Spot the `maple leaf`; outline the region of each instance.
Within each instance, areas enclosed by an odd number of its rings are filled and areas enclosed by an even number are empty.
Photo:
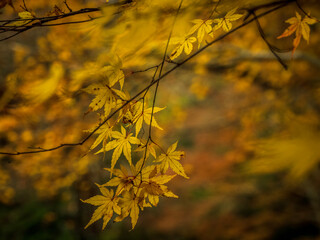
[[[173,179],[176,175],[158,175],[157,177],[158,172],[158,168],[156,167],[150,172],[149,177],[147,180],[143,180],[143,182],[141,185],[143,194],[145,195],[144,198],[148,197],[149,202],[154,206],[158,205],[159,200],[159,196],[163,196],[179,198],[175,194],[168,190],[167,186],[163,185]]]
[[[95,133],[95,134],[99,134],[95,141],[90,148],[90,150],[94,149],[95,148],[103,141],[103,148],[105,145],[107,140],[111,138],[112,134],[112,127],[110,127],[108,123],[106,123],[98,129]]]
[[[237,8],[231,10],[222,18],[214,19],[213,22],[217,24],[215,26],[213,29],[214,31],[219,29],[221,28],[226,32],[230,31],[232,28],[232,24],[231,22],[239,19],[244,15],[242,14],[235,14],[235,13],[237,10]]]
[[[160,163],[160,169],[162,173],[165,173],[168,169],[169,167],[176,173],[186,178],[189,178],[185,173],[184,169],[180,162],[179,161],[184,154],[184,152],[182,151],[175,151],[178,142],[175,142],[174,144],[169,147],[166,153],[167,154],[161,154],[157,160],[154,161]]]
[[[296,13],[296,17],[288,18],[285,22],[290,24],[290,25],[281,35],[277,37],[277,39],[281,39],[282,38],[287,37],[295,33],[295,38],[293,41],[293,49],[292,54],[294,54],[294,53],[301,41],[301,35],[309,44],[310,29],[309,25],[311,25],[317,22],[315,19],[310,18],[306,15],[302,21],[302,19],[301,15],[297,12]]]
[[[186,55],[188,55],[192,52],[193,48],[193,43],[196,42],[196,38],[194,37],[182,37],[178,38],[173,38],[171,42],[173,44],[178,44],[178,45],[172,52],[170,56],[171,61],[172,60],[176,58],[181,55],[182,52],[184,51]]]
[[[151,175],[153,171],[154,172],[157,167],[157,166],[154,165],[146,166],[144,157],[137,162],[135,166],[132,165],[131,168],[131,172],[132,172],[134,176],[139,176],[134,179],[134,185],[136,186],[140,186],[141,183],[147,181],[150,177],[150,173]]]
[[[110,65],[103,68],[103,70],[106,74],[109,80],[109,83],[110,87],[114,86],[118,81],[122,90],[123,87],[125,77],[123,72],[121,68],[122,68],[122,62],[119,56],[115,55],[113,59],[111,61]]]
[[[132,113],[132,122],[136,124],[136,136],[138,135],[142,127],[143,121],[148,125],[150,125],[152,109],[152,107],[148,108],[146,108],[146,104],[142,105],[144,104],[140,102],[138,102],[133,106]],[[154,116],[153,115],[151,125],[161,130],[163,130],[158,124]],[[154,107],[153,110],[153,114],[163,110],[166,107],[162,108],[158,107]]]
[[[135,185],[133,185],[135,178],[136,180],[136,175],[133,174],[128,172],[128,170],[122,165],[120,165],[120,169],[114,169],[106,168],[104,169],[108,171],[111,173],[115,176],[106,183],[101,186],[109,186],[113,187],[117,186],[116,194],[119,195],[123,190],[130,191],[130,189]]]
[[[197,34],[198,44],[198,48],[200,48],[200,44],[201,44],[204,38],[206,32],[209,36],[213,37],[212,26],[213,20],[208,20],[196,19],[191,22],[195,24],[191,29],[190,28],[189,35],[190,35],[197,31],[198,31]]]
[[[134,151],[139,152],[146,152],[146,158],[148,158],[150,154],[156,159],[157,158],[156,153],[156,149],[155,151],[154,144],[151,142],[150,141],[146,147],[146,141],[142,140],[141,141],[141,145],[139,145],[137,149]]]
[[[86,200],[81,200],[82,202],[87,203],[88,203],[95,206],[99,206],[94,212],[89,222],[85,227],[86,228],[101,218],[103,218],[103,224],[102,229],[104,229],[112,217],[114,212],[120,215],[121,213],[121,209],[118,205],[118,198],[114,197],[114,193],[113,190],[107,190],[109,189],[103,187],[99,187],[100,191],[101,191],[102,195],[97,195],[90,198]]]
[[[122,197],[119,201],[119,204],[121,208],[121,212],[120,216],[117,217],[113,220],[116,222],[122,221],[125,218],[130,214],[132,229],[134,229],[138,219],[140,210],[139,207],[139,202],[141,201],[141,197],[140,199],[131,189],[131,191],[127,192],[129,191],[124,192],[123,196]]]
[[[106,116],[110,114],[111,110],[117,106],[117,98],[122,98],[120,99],[126,98],[126,95],[122,92],[116,89],[110,87],[106,81],[102,81],[104,82],[92,84],[83,90],[87,92],[88,93],[93,95],[97,95],[95,97],[89,105],[90,111],[96,111],[104,107],[104,111]]]
[[[97,154],[103,152],[110,151],[108,150],[114,149],[111,162],[111,169],[112,171],[117,161],[120,157],[122,152],[128,161],[130,165],[132,165],[131,152],[131,144],[139,144],[140,140],[137,138],[132,136],[132,133],[131,133],[127,135],[125,128],[121,126],[121,133],[116,131],[112,131],[112,137],[117,139],[107,143],[106,146],[96,153]]]
[[[110,180],[106,183],[101,186],[118,186],[119,191],[117,190],[118,195],[122,190],[126,190],[128,191],[134,186],[139,186],[141,182],[145,181],[149,178],[149,174],[157,167],[153,165],[149,166],[144,166],[144,159],[140,159],[136,164],[137,165],[131,165],[129,170],[122,165],[120,163],[120,169],[116,169],[106,168],[104,169],[115,175],[115,177]]]

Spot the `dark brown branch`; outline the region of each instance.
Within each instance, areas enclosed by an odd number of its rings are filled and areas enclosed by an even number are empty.
[[[147,157],[148,145],[149,141],[152,141],[152,126],[154,111],[157,95],[160,82],[159,80],[156,84],[156,85],[153,98],[152,107],[150,118],[149,127],[149,132],[147,140],[145,147],[144,157],[143,160],[143,164],[142,164],[138,174],[140,174],[145,164],[146,158]],[[169,45],[172,35],[175,24],[180,10],[182,6],[183,0],[181,0],[174,19],[169,35],[167,41],[165,49],[163,56],[162,62],[161,62],[158,77],[159,79],[161,76],[162,72],[166,58]]]
[[[26,5],[25,0],[23,0],[23,6],[20,7],[25,11],[29,11]]]
[[[37,18],[31,18],[27,24],[33,23],[31,25],[21,26],[14,26],[10,27],[7,31],[3,31],[0,33],[5,33],[8,32],[13,31],[17,32],[11,35],[0,39],[0,41],[4,41],[24,32],[33,28],[42,26],[45,23],[54,21],[81,14],[100,11],[100,8],[86,8],[80,10],[60,15],[56,16],[52,16]],[[8,27],[7,24],[17,21],[26,21],[26,19],[17,19],[13,20],[1,20],[0,22],[4,22],[4,24],[0,26],[1,27]],[[68,24],[69,23],[62,23],[58,25]],[[78,22],[80,21],[76,22],[74,23],[80,23]],[[46,25],[49,26],[49,24]]]
[[[267,45],[269,49],[275,57],[280,64],[281,64],[286,71],[288,68],[288,66],[287,66],[276,52],[274,48],[269,42],[266,38],[265,34],[262,28],[258,19],[257,17],[256,19],[256,15],[254,11],[252,13],[255,18],[255,21],[261,37]]]
[[[81,9],[77,11],[73,11],[69,8],[68,8],[70,12],[68,13],[63,14],[54,16],[40,17],[35,17],[31,19],[28,19],[28,23],[24,25],[20,26],[8,26],[8,24],[15,22],[22,21],[26,21],[26,19],[16,19],[4,20],[0,20],[1,26],[0,24],[0,28],[2,31],[0,33],[4,34],[8,32],[17,32],[11,35],[0,39],[0,41],[4,41],[13,37],[28,30],[32,29],[36,27],[49,26],[53,26],[71,24],[87,22],[95,19],[90,17],[90,18],[86,20],[78,21],[67,22],[54,24],[43,24],[46,23],[51,22],[59,20],[73,16],[75,16],[87,13],[98,12],[102,9],[99,7],[96,8],[87,8]],[[121,1],[117,3],[111,5],[117,5],[121,6],[132,2],[132,0],[124,0],[126,1]],[[24,5],[25,10],[27,11],[26,5],[25,7]],[[66,2],[65,0],[65,4],[67,4]]]
[[[311,15],[307,13],[300,4],[298,0],[295,0],[295,2],[298,8],[308,17],[318,22],[319,22],[319,20],[311,16],[309,16]]]
[[[37,27],[42,27],[55,26],[66,25],[71,24],[75,24],[87,22],[97,19],[98,18],[91,18],[89,19],[77,21],[73,21],[60,23],[49,24],[45,24],[36,26]]]
[[[69,11],[69,12],[73,12],[71,8],[69,6],[66,0],[64,0],[64,3]]]
[[[210,14],[209,18],[211,18],[215,12],[216,12],[218,7],[222,0],[218,0],[218,2],[216,3],[214,8],[213,8],[211,13]]]
[[[217,38],[213,40],[203,47],[189,56],[166,72],[153,81],[147,86],[145,87],[130,99],[126,101],[123,105],[118,108],[112,113],[102,122],[86,137],[81,141],[77,143],[70,143],[62,144],[58,146],[51,148],[32,151],[18,152],[0,152],[1,155],[16,155],[29,154],[45,152],[52,151],[65,147],[70,147],[82,145],[99,129],[109,120],[122,109],[128,105],[128,104],[136,99],[141,95],[150,89],[151,87],[159,82],[171,73],[186,63],[214,44],[220,41],[231,34],[246,26],[254,21],[258,18],[260,18],[275,11],[288,5],[291,1],[287,1],[275,7],[257,15],[238,26],[228,32],[221,35]]]
[[[269,8],[283,4],[288,4],[288,3],[296,1],[297,0],[280,0],[276,1],[264,4],[259,5],[255,7],[249,8],[250,9],[246,8],[241,9],[247,11],[247,15],[244,17],[244,21],[246,21],[252,14],[252,12],[255,12],[261,9]]]
[[[130,72],[130,74],[134,74],[139,73],[146,72],[152,69],[157,68],[161,65],[159,63],[158,65],[150,67],[147,68],[143,70],[139,70]]]

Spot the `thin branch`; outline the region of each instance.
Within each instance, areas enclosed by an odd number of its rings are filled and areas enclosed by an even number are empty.
[[[47,24],[35,26],[38,27],[42,27],[55,26],[66,25],[71,24],[75,24],[89,22],[94,20],[98,18],[91,18],[89,19],[77,21],[73,21],[61,23],[51,24]]]
[[[56,16],[43,17],[39,18],[31,18],[27,24],[34,22],[33,24],[24,26],[12,26],[12,28],[7,30],[8,31],[2,31],[1,33],[9,32],[11,31],[15,31],[17,32],[7,37],[1,38],[0,41],[4,41],[24,32],[33,28],[41,26],[45,23],[54,21],[58,20],[72,16],[78,15],[91,12],[95,12],[100,11],[100,8],[86,8],[80,10],[60,15]],[[26,21],[26,19],[16,19],[14,20],[1,20],[0,22],[4,22],[5,23],[1,26],[0,24],[0,27],[6,26],[8,24],[12,22],[19,21]],[[59,25],[65,24],[69,24],[67,23],[63,23]]]
[[[25,19],[20,19],[0,20],[0,23],[3,23],[0,27],[2,31],[0,33],[5,34],[3,33],[14,31],[14,32],[18,32],[6,37],[0,39],[0,41],[4,41],[13,37],[21,33],[39,26],[54,26],[70,24],[86,22],[94,19],[95,18],[90,18],[90,20],[76,21],[62,23],[52,24],[43,24],[46,23],[51,22],[59,20],[73,16],[79,15],[87,13],[97,12],[101,11],[101,10],[100,6],[96,8],[84,8],[77,11],[72,11],[72,10],[68,8],[70,12],[68,13],[53,16],[39,17],[35,17],[31,19],[28,19],[28,20],[27,24],[20,26],[9,26],[8,30],[3,28],[4,27],[8,27],[7,25],[14,22],[25,21],[27,20]],[[132,0],[124,0],[126,1],[121,1],[113,4],[109,4],[106,6],[117,5],[121,6],[127,4],[128,4],[132,2]],[[20,6],[24,8],[24,10],[28,11],[24,1],[24,6]]]
[[[139,73],[146,72],[152,69],[157,68],[161,65],[159,63],[158,65],[152,66],[147,68],[143,70],[141,70],[133,71],[129,73],[130,75],[133,74]]]
[[[19,6],[25,11],[29,11],[26,5],[25,0],[23,0],[23,6]]]
[[[101,11],[101,8],[97,7],[98,8],[84,8],[77,11],[74,11],[72,12],[59,15],[42,17],[35,17],[29,20],[35,21],[33,20],[38,20],[42,22],[44,22],[53,21],[65,18],[72,16],[78,15],[86,13],[95,12]],[[27,19],[12,19],[8,20],[8,19],[6,20],[0,20],[0,22],[9,22],[7,23],[19,21],[24,21]]]
[[[37,153],[44,152],[53,151],[65,147],[69,147],[82,145],[99,129],[109,120],[122,109],[128,105],[131,102],[136,99],[151,87],[159,82],[178,68],[185,64],[205,50],[217,42],[220,41],[231,34],[246,26],[254,21],[258,18],[260,18],[273,12],[288,5],[291,1],[287,1],[275,7],[257,15],[251,19],[244,22],[238,26],[228,32],[221,35],[217,38],[213,40],[206,45],[201,48],[170,69],[153,81],[147,86],[141,90],[130,99],[123,104],[112,113],[102,122],[86,137],[81,141],[77,143],[70,143],[62,144],[53,148],[43,149],[35,151],[17,152],[0,152],[1,155],[17,155]]]
[[[147,140],[145,147],[143,162],[140,169],[138,174],[140,174],[145,164],[147,155],[148,148],[148,144],[150,140],[153,142],[152,139],[152,125],[154,112],[155,104],[159,87],[160,81],[158,81],[156,85],[154,94],[153,99],[152,108],[150,117],[149,128],[149,132]],[[175,24],[183,2],[183,0],[181,0],[175,16],[167,41],[162,61],[160,65],[160,69],[159,71],[158,78],[162,77],[161,76],[164,65],[166,58],[168,49],[172,35]]]
[[[69,11],[70,12],[74,12],[72,10],[69,6],[67,2],[67,0],[64,0],[64,3]]]
[[[273,46],[270,44],[266,38],[265,34],[262,28],[258,19],[257,17],[256,19],[256,15],[254,11],[252,13],[255,18],[255,21],[259,31],[261,37],[267,45],[270,50],[274,56],[275,56],[278,61],[283,67],[286,70],[288,70],[288,67],[283,61],[280,57],[275,51]]]
[[[216,11],[218,7],[222,0],[218,0],[218,1],[215,5],[215,6],[210,14],[211,15],[207,18],[211,18]]]
[[[318,22],[320,22],[319,20],[311,16],[309,15],[311,14],[309,14],[303,9],[298,0],[295,0],[295,2],[298,8],[308,17],[317,21]]]
[[[276,6],[283,4],[288,4],[288,3],[296,1],[297,0],[279,0],[277,1],[276,1],[264,4],[259,5],[248,9],[249,8],[244,8],[241,10],[245,10],[247,11],[247,15],[244,17],[244,21],[245,21],[251,16],[252,12],[255,12],[261,9],[263,9]]]

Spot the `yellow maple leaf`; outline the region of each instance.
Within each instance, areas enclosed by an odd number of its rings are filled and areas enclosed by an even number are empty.
[[[158,205],[159,200],[159,196],[163,196],[170,197],[178,198],[178,196],[171,192],[164,184],[168,182],[173,179],[176,175],[158,175],[158,169],[156,166],[150,173],[148,179],[143,180],[142,185],[141,183],[142,191],[143,195],[144,193],[144,198],[148,198],[149,202],[154,206]]]
[[[135,151],[138,152],[146,152],[146,158],[148,158],[150,154],[156,159],[157,158],[156,153],[156,149],[155,151],[154,144],[151,142],[149,142],[147,146],[146,143],[146,141],[142,140],[141,139],[141,143]]]
[[[213,22],[216,23],[216,24],[213,29],[214,31],[219,29],[221,28],[226,32],[230,31],[232,28],[232,21],[235,21],[239,19],[244,15],[242,14],[235,14],[235,13],[237,10],[237,8],[235,8],[231,10],[222,18],[214,19]]]
[[[192,52],[193,48],[193,43],[196,42],[196,38],[194,37],[176,37],[178,38],[173,38],[171,42],[172,44],[176,44],[178,45],[172,52],[170,56],[171,61],[181,55],[182,52],[184,51],[186,55],[188,55]]]
[[[197,31],[198,47],[199,49],[201,44],[204,38],[206,32],[209,36],[213,37],[212,26],[213,20],[208,20],[196,19],[191,22],[195,24],[192,28],[191,28],[188,34],[189,36]]]
[[[295,33],[295,38],[293,41],[293,49],[292,53],[293,55],[295,51],[300,43],[301,39],[301,35],[309,44],[310,29],[309,25],[311,25],[317,22],[315,19],[310,18],[306,15],[302,21],[302,19],[301,15],[297,12],[296,13],[296,17],[288,18],[285,22],[290,24],[290,25],[281,35],[277,37],[277,39],[281,39],[282,38],[287,37]]]
[[[148,125],[150,125],[152,109],[152,107],[148,108],[146,108],[146,104],[142,105],[144,104],[140,102],[138,102],[133,106],[132,113],[132,122],[136,124],[136,136],[138,135],[142,127],[143,122],[144,122]],[[161,130],[163,130],[158,124],[154,116],[153,115],[151,125]],[[155,107],[153,109],[153,114],[154,114],[166,108],[164,107],[165,108]]]
[[[154,161],[160,163],[160,169],[162,173],[165,173],[168,169],[169,167],[176,173],[186,178],[189,178],[185,173],[184,169],[180,162],[179,161],[184,154],[184,152],[182,151],[175,151],[178,142],[176,142],[170,146],[167,151],[166,154],[161,154],[157,160]]]
[[[138,219],[140,210],[139,209],[139,202],[141,201],[141,197],[140,199],[132,190],[130,192],[126,191],[123,195],[121,199],[119,200],[119,204],[121,208],[121,215],[117,217],[116,217],[114,221],[117,222],[121,221],[125,218],[130,214],[132,229],[134,229]]]
[[[100,191],[101,191],[102,195],[97,195],[90,198],[86,200],[81,200],[82,202],[87,203],[88,203],[95,206],[99,206],[94,212],[89,222],[85,227],[86,228],[101,218],[103,218],[103,225],[102,229],[104,229],[112,217],[114,212],[120,215],[121,213],[121,209],[118,205],[118,198],[114,197],[114,193],[113,190],[107,190],[109,189],[103,187],[99,187]]]
[[[110,180],[106,183],[101,186],[118,186],[119,192],[117,189],[117,194],[120,194],[122,190],[126,190],[128,191],[134,186],[139,186],[141,182],[142,182],[148,179],[149,175],[153,170],[155,167],[154,165],[148,166],[143,166],[144,159],[140,159],[135,165],[131,164],[130,169],[125,168],[124,166],[120,164],[120,169],[116,169],[106,168],[104,169],[115,175],[115,177]]]
[[[128,170],[122,165],[120,165],[120,169],[115,169],[105,168],[105,170],[106,170],[115,175],[115,176],[106,183],[101,186],[109,186],[113,187],[117,186],[116,194],[119,195],[123,190],[130,191],[134,184],[134,180],[136,179],[136,175],[133,174],[128,172]]]
[[[113,131],[112,133],[112,137],[116,139],[107,143],[106,146],[96,153],[97,154],[103,152],[109,151],[113,149],[114,149],[111,162],[111,169],[112,171],[117,161],[120,157],[122,153],[122,151],[124,155],[128,161],[130,165],[132,165],[131,152],[131,144],[139,144],[140,140],[137,138],[132,136],[132,133],[128,134],[127,133],[125,128],[121,126],[121,132]]]
[[[118,81],[122,90],[123,87],[125,77],[123,72],[121,68],[122,68],[122,62],[119,56],[115,55],[111,60],[110,65],[103,68],[103,70],[106,74],[109,80],[109,83],[110,87],[114,86]]]
[[[95,141],[90,148],[90,150],[94,149],[95,148],[102,142],[103,142],[103,148],[106,144],[106,141],[111,138],[112,134],[112,127],[109,126],[109,124],[105,124],[99,128],[95,133],[95,134],[99,134]]]
[[[116,89],[110,87],[106,81],[105,79],[103,82],[97,83],[92,84],[83,90],[90,94],[95,95],[95,97],[89,105],[90,111],[96,111],[104,107],[104,111],[106,116],[110,114],[111,110],[117,106],[117,102],[118,98],[124,99],[126,96],[123,92]]]

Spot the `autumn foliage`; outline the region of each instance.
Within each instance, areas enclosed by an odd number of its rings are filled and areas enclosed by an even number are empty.
[[[320,226],[319,183],[319,143],[320,98],[317,80],[320,53],[316,47],[320,39],[318,19],[320,8],[316,1],[250,1],[217,0],[213,1],[73,1],[1,1],[0,44],[9,48],[3,48],[0,100],[0,156],[2,161],[0,171],[0,200],[4,206],[22,205],[20,209],[25,209],[24,201],[57,201],[59,205],[68,204],[61,212],[68,212],[75,217],[63,224],[65,229],[79,235],[75,238],[92,238],[93,234],[114,234],[120,237],[115,222],[130,222],[133,236],[140,238],[144,235],[157,239],[163,233],[172,238],[176,233],[184,239],[262,239],[278,239],[278,228],[293,219],[291,214],[296,207],[305,213],[298,224],[308,224],[316,229]],[[50,225],[58,221],[60,213],[47,211],[42,220]],[[279,222],[272,220],[278,215],[272,208],[281,208],[277,204],[286,204],[286,213],[279,211]],[[156,235],[146,232],[140,235],[139,220],[149,229],[156,231]],[[289,202],[292,192],[302,195],[303,205],[298,200]],[[9,230],[0,236],[8,237],[15,233]],[[306,237],[320,236],[306,231]],[[272,230],[268,231],[261,225],[268,225]]]

